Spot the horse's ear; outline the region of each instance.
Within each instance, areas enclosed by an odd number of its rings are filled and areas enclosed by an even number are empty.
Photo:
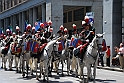
[[[105,33],[106,32],[103,32],[103,36]]]

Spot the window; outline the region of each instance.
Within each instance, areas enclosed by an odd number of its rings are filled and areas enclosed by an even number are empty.
[[[71,11],[69,12],[68,13],[68,22],[72,22],[72,11]]]
[[[82,9],[74,10],[74,21],[82,20],[84,17],[84,8],[80,8]]]
[[[64,13],[63,18],[63,23],[67,23],[67,13],[68,12]]]

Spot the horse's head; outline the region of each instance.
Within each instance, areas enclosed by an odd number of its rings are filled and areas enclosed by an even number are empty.
[[[17,41],[17,47],[21,47],[22,43],[23,43],[23,39],[22,38],[18,38]]]
[[[102,49],[103,36],[105,33],[101,34],[96,34],[96,40],[95,38],[96,44],[97,46],[99,51],[103,50]]]

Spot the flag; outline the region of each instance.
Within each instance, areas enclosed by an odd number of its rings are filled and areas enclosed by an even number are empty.
[[[70,46],[72,46],[76,48],[77,47],[82,44],[81,40],[77,38],[71,38]]]
[[[40,23],[42,22],[35,22],[35,28],[36,32],[40,27]]]
[[[2,33],[2,28],[0,28],[0,36]]]
[[[10,29],[10,34],[12,34],[12,26],[10,24],[8,27],[9,31]]]
[[[46,22],[42,23],[44,24],[44,27],[48,26],[48,23]]]
[[[27,28],[28,23],[29,22],[25,21],[24,32],[26,31],[26,26]]]

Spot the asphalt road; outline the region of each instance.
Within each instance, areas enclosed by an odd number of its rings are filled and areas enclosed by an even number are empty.
[[[35,76],[35,72],[33,76],[30,75],[28,79],[27,78],[23,78],[22,75],[23,74],[17,73],[16,72],[14,67],[13,70],[14,71],[8,71],[10,70],[5,71],[5,70],[0,68],[0,79],[0,83],[46,83],[42,81],[42,77],[39,81],[37,80],[36,80]],[[113,71],[101,69],[97,69],[96,76],[96,83],[124,83],[124,73],[122,72]],[[64,73],[65,75],[63,76],[55,74],[57,73],[52,72],[53,76],[51,77],[49,77],[50,83],[80,83],[80,82],[79,78],[76,78],[73,76],[72,75],[68,76],[66,71],[66,69]],[[0,60],[0,66],[1,68],[1,58]],[[86,75],[86,69],[85,67],[85,72],[84,72]],[[88,83],[93,83],[92,81]],[[61,69],[61,66],[60,67]]]

